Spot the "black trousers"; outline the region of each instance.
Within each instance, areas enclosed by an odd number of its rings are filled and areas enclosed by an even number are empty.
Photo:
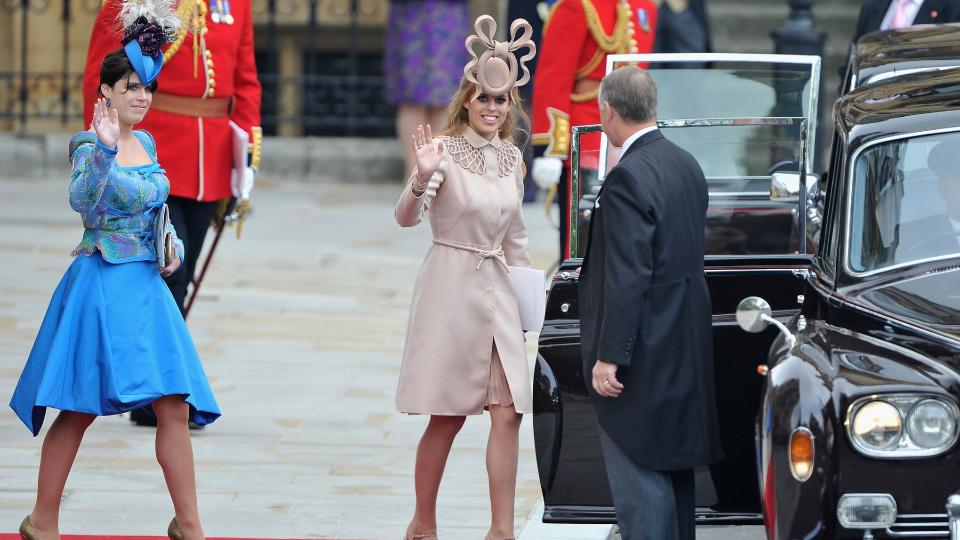
[[[171,221],[176,230],[178,236],[184,243],[185,259],[178,270],[164,279],[182,313],[184,312],[184,304],[189,285],[192,281],[204,241],[219,202],[204,202],[178,197],[169,197],[167,203],[169,207]]]

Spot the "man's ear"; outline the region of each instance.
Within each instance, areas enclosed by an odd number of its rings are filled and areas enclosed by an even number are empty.
[[[606,106],[607,114],[607,121],[610,122],[620,119],[621,117],[618,111],[607,102],[605,102]]]

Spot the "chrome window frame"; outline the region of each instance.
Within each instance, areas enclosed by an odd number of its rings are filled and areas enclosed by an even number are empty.
[[[800,127],[801,134],[798,141],[800,154],[799,159],[801,171],[800,195],[797,207],[799,216],[806,216],[807,194],[805,178],[809,174],[810,159],[807,140],[812,136],[808,119],[801,117],[750,117],[748,118],[712,118],[657,121],[657,128],[709,127],[716,126],[796,125]],[[578,251],[579,203],[581,195],[579,172],[580,134],[601,132],[602,138],[598,177],[601,182],[605,180],[606,162],[608,142],[600,124],[578,126],[571,126],[571,177],[569,197],[569,257],[576,257]],[[705,255],[707,260],[711,257],[754,259],[758,257],[795,257],[799,255],[810,255],[807,251],[807,219],[798,219],[800,227],[798,253],[779,253],[756,255]],[[770,195],[769,193],[751,192],[723,193],[720,198],[730,198],[744,196]],[[755,176],[746,176],[743,178],[758,178]]]
[[[640,54],[623,54],[607,55],[605,73],[610,73],[616,63],[629,62],[646,63],[709,62],[730,62],[802,65],[810,66],[810,81],[811,89],[808,105],[807,132],[806,148],[814,149],[817,126],[818,104],[820,84],[821,58],[815,55],[796,55],[733,53],[644,53]],[[606,159],[608,143],[605,133],[601,137],[600,171],[606,170]],[[670,121],[678,119],[658,119],[658,121]],[[802,173],[811,173],[806,168]],[[801,195],[805,197],[805,189]],[[803,164],[809,167],[809,162]]]
[[[571,132],[571,148],[570,169],[571,173],[570,192],[568,200],[569,207],[560,211],[569,211],[569,241],[568,246],[570,259],[577,257],[578,249],[578,234],[579,203],[581,195],[579,174],[580,140],[580,134],[602,132],[601,123],[582,126],[573,126]],[[598,174],[604,170],[603,159]],[[568,254],[562,254],[565,258]],[[605,140],[605,134],[602,139]]]
[[[845,225],[842,229],[845,237],[841,244],[843,248],[842,261],[842,268],[850,277],[863,278],[924,263],[958,258],[958,254],[943,255],[918,259],[862,272],[853,270],[851,266],[851,245],[853,221],[852,216],[852,203],[854,188],[854,176],[857,162],[862,153],[878,145],[903,139],[915,138],[946,133],[960,133],[960,126],[897,134],[876,139],[862,146],[855,151],[848,163],[845,176],[847,188],[844,208],[845,214],[844,219]]]

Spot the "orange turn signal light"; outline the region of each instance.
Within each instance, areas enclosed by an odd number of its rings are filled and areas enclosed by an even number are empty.
[[[799,427],[795,429],[791,435],[789,447],[790,466],[792,475],[800,482],[804,482],[809,479],[813,472],[815,451],[813,434],[806,427]]]

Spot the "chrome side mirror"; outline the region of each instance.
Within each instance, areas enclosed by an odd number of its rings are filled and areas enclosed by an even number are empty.
[[[772,310],[769,304],[763,298],[752,296],[743,299],[738,305],[736,313],[736,319],[739,326],[744,330],[751,333],[758,333],[766,329],[772,316]]]
[[[772,201],[785,202],[795,202],[799,201],[800,193],[800,180],[801,176],[799,172],[774,172],[771,176],[770,198]],[[816,200],[817,194],[819,188],[817,174],[805,174],[807,199],[811,201]]]
[[[789,347],[793,347],[796,342],[795,336],[779,321],[772,317],[772,310],[768,302],[759,297],[753,296],[742,300],[738,305],[736,313],[736,319],[738,324],[743,330],[753,333],[758,333],[764,330],[771,324],[775,326],[783,333]]]

